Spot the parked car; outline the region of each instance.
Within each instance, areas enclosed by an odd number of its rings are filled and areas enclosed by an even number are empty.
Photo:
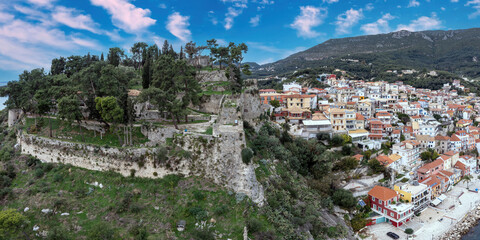
[[[399,235],[396,234],[392,232],[388,232],[387,235],[388,236],[392,238],[393,239],[399,239],[400,238]]]

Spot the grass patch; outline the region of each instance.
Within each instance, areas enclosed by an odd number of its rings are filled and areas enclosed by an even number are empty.
[[[213,133],[213,127],[208,127],[203,133],[208,135],[212,135]]]
[[[4,208],[22,209],[29,207],[29,211],[21,213],[29,219],[27,229],[32,229],[35,224],[42,230],[50,231],[60,225],[67,233],[73,236],[89,236],[96,230],[96,226],[101,225],[112,230],[119,239],[135,239],[135,231],[129,231],[140,221],[150,239],[167,239],[170,233],[178,239],[190,239],[195,230],[195,223],[213,218],[217,221],[212,229],[232,239],[241,239],[246,220],[245,213],[252,214],[251,204],[246,197],[243,201],[237,202],[235,195],[227,190],[199,177],[183,178],[176,175],[169,175],[161,179],[149,179],[125,177],[112,172],[100,172],[87,170],[66,165],[52,165],[45,168],[46,164],[39,163],[36,168],[43,169],[44,173],[40,178],[35,176],[36,169],[24,166],[19,162],[19,168],[26,169],[24,174],[18,174],[12,184],[12,188],[18,190],[14,197],[4,202]],[[177,232],[176,223],[180,220],[187,220],[185,232]],[[57,214],[42,214],[41,209],[51,209],[57,211]],[[98,187],[88,184],[95,182],[103,183],[103,188]],[[61,216],[60,213],[69,213],[69,216]]]
[[[200,93],[199,92],[199,96],[208,95],[232,95],[232,91],[229,90],[225,91],[220,91],[206,90],[208,91],[204,91]]]
[[[44,137],[49,137],[50,125],[52,130],[52,138],[65,140],[66,141],[89,144],[104,146],[118,147],[122,147],[121,140],[122,142],[124,137],[123,128],[116,130],[121,132],[117,134],[112,131],[108,131],[102,136],[97,132],[92,131],[79,126],[75,122],[73,125],[59,119],[37,118],[37,127],[35,127],[35,118],[27,118],[26,121],[25,127],[28,133],[35,134]],[[133,127],[132,130],[133,145],[138,146],[147,142],[148,138],[141,133],[141,127]]]

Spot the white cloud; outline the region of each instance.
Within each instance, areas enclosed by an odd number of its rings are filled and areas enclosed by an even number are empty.
[[[256,16],[251,18],[249,22],[250,22],[251,26],[254,27],[258,26],[260,21],[260,15],[256,15]]]
[[[365,7],[366,12],[367,11],[370,11],[374,9],[374,5],[372,3],[368,3]]]
[[[225,15],[225,20],[224,27],[227,31],[228,30],[232,28],[234,23],[234,19],[241,14],[242,14],[243,10],[243,8],[239,8],[239,9],[233,7],[229,7],[228,10],[228,11]]]
[[[14,15],[8,13],[2,12],[0,12],[0,23],[3,23],[8,22],[14,19]]]
[[[356,10],[352,8],[352,9],[346,11],[345,13],[341,14],[337,17],[337,21],[335,22],[336,28],[336,33],[339,34],[346,34],[350,33],[352,27],[355,25],[364,17],[362,9]]]
[[[451,0],[451,2],[456,3],[460,0]]]
[[[385,14],[381,18],[376,21],[372,23],[369,23],[361,26],[361,30],[365,33],[370,35],[384,33],[390,32],[391,30],[389,26],[389,21],[395,18],[394,16],[393,16],[389,13]]]
[[[55,24],[55,22],[51,20],[49,15],[41,11],[27,7],[18,5],[14,5],[13,8],[18,12],[25,15],[26,20],[27,19],[41,22],[43,26],[50,26]]]
[[[11,70],[16,70],[28,68],[43,67],[48,68],[52,58],[56,57],[61,53],[67,54],[84,47],[92,49],[100,49],[96,41],[87,39],[78,34],[67,35],[63,31],[40,24],[36,24],[13,18],[13,20],[0,26],[0,54],[1,64],[0,68]]]
[[[464,5],[467,6],[473,6],[471,7],[475,9],[475,12],[471,13],[468,17],[471,19],[473,19],[480,15],[480,0],[470,0]]]
[[[406,25],[401,24],[397,26],[397,31],[401,30],[416,31],[431,30],[438,29],[442,27],[442,23],[435,14],[431,14],[433,15],[431,17],[423,16],[411,21],[410,24]]]
[[[265,8],[267,5],[271,5],[275,3],[273,0],[253,0],[251,1],[260,5],[256,7],[258,11]]]
[[[227,46],[229,43],[225,40],[220,38],[216,38],[217,42],[217,44],[219,44],[221,46]]]
[[[39,67],[49,67],[52,58],[56,57],[56,54],[44,49],[45,48],[29,46],[20,42],[16,41],[12,39],[2,37],[0,40],[0,69],[9,70],[21,70],[34,68]]]
[[[166,9],[167,7],[165,3],[161,3],[157,6],[162,9]]]
[[[441,10],[443,11],[447,10],[443,7],[441,7]]]
[[[289,26],[297,30],[297,35],[301,37],[308,38],[318,37],[321,34],[311,29],[322,24],[327,15],[327,8],[318,8],[311,6],[301,6],[300,9],[301,13],[297,16],[292,24]]]
[[[179,12],[175,12],[168,17],[168,21],[166,27],[169,32],[181,40],[185,42],[189,40],[191,37],[191,32],[188,28],[189,24],[190,26],[189,20],[190,16],[183,16],[178,13]]]
[[[409,4],[408,4],[407,8],[413,7],[417,7],[421,5],[420,4],[418,1],[414,0],[410,0]]]
[[[338,0],[323,0],[323,2],[326,2],[330,4],[331,3],[335,3],[340,1]]]
[[[89,0],[93,5],[102,7],[102,8],[106,9],[109,14],[112,15],[112,20],[113,24],[127,32],[132,33],[136,33],[144,30],[148,27],[155,24],[156,20],[149,17],[152,12],[148,9],[138,8],[134,5],[130,3],[126,0]]]
[[[97,24],[93,21],[90,15],[85,15],[77,13],[75,9],[68,8],[61,6],[55,8],[55,10],[52,15],[52,18],[56,21],[63,24],[75,29],[86,30],[97,34],[100,32],[97,28]]]
[[[53,2],[57,1],[55,0],[28,0],[28,2],[30,2],[32,4],[39,6],[49,7],[52,6]]]
[[[218,23],[218,21],[216,17],[215,16],[215,12],[213,11],[209,11],[208,14],[208,18],[209,18],[213,25],[217,25]]]

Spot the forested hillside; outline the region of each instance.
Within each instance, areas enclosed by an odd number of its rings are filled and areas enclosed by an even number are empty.
[[[415,32],[403,31],[382,34],[336,39],[332,39],[301,52],[292,55],[279,61],[261,66],[264,70],[254,71],[259,76],[279,74],[300,69],[326,66],[338,68],[366,77],[371,77],[378,73],[388,70],[413,68],[419,70],[425,68],[429,70],[442,70],[471,77],[476,77],[480,76],[479,68],[480,64],[480,29],[475,29],[440,31],[431,31]],[[359,65],[346,60],[358,60]],[[349,65],[354,65],[351,69],[349,69]]]

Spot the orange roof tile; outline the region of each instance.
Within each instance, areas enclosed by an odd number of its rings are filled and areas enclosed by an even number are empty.
[[[425,173],[431,169],[441,165],[445,162],[441,159],[438,159],[430,163],[424,165],[417,170],[418,172]]]
[[[374,187],[367,193],[371,196],[374,197],[383,201],[387,201],[397,196],[397,192],[391,189],[382,186],[378,186],[378,185]]]

